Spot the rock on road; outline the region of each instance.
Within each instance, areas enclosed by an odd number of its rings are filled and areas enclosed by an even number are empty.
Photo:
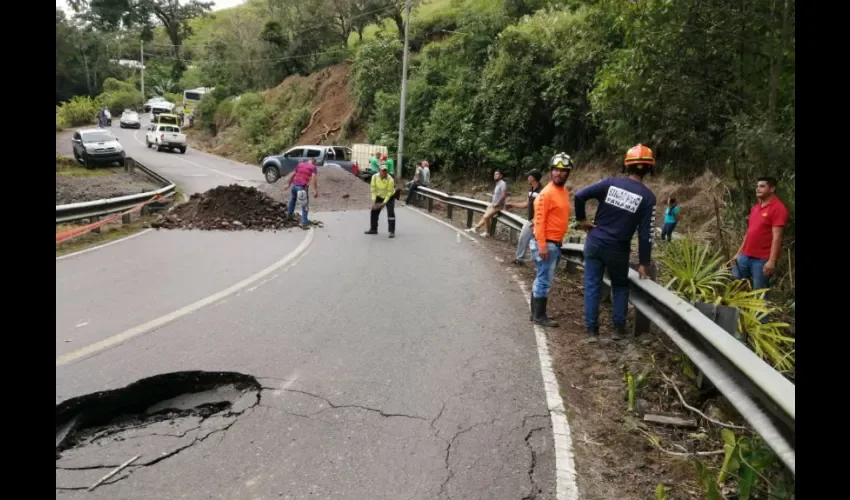
[[[57,402],[83,394],[122,387],[147,376],[182,370],[234,371],[257,377],[263,386],[258,402],[210,439],[196,439],[167,458],[152,465],[131,465],[115,477],[120,479],[88,493],[83,489],[135,455],[159,451],[138,449],[132,440],[112,443],[107,462],[66,464],[57,460],[57,498],[398,499],[555,499],[555,468],[551,426],[532,327],[528,321],[526,301],[501,264],[465,238],[458,244],[455,232],[405,208],[399,208],[397,239],[386,239],[384,214],[378,236],[365,236],[369,212],[357,211],[312,214],[325,223],[322,229],[273,233],[177,231],[153,231],[108,247],[57,260]],[[132,150],[125,131],[116,131],[120,139],[141,161],[192,191],[235,181],[225,176],[176,176],[174,169],[199,174],[209,167],[249,181],[263,182],[258,169],[220,159],[206,164],[206,155],[189,150],[184,159],[205,163],[179,165],[183,155]],[[285,264],[227,295],[179,314],[186,305],[196,304],[281,262]],[[144,324],[156,325],[110,345],[117,335]],[[160,444],[163,454],[173,445],[165,434]],[[100,341],[104,347],[79,355]]]

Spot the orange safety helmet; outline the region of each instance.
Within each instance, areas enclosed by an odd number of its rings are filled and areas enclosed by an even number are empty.
[[[641,144],[637,144],[637,145],[629,149],[625,155],[623,171],[633,170],[639,173],[647,172],[651,173],[655,164],[655,160],[654,155],[651,149]]]

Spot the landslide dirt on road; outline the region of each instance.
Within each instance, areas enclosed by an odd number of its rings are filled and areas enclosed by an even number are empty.
[[[177,206],[166,214],[161,215],[152,223],[150,227],[169,229],[234,230],[255,230],[259,231],[288,229],[300,226],[300,218],[286,218],[286,205],[276,201],[255,188],[233,184],[228,186],[219,186],[203,193],[194,193],[187,202]],[[321,221],[310,220],[310,225],[321,227]]]
[[[319,197],[310,199],[309,206],[309,213],[353,210],[367,210],[371,208],[372,204],[369,184],[349,173],[339,168],[319,167],[318,187]],[[272,184],[263,184],[258,188],[263,192],[277,201],[284,204],[288,202],[291,193],[286,188],[291,174]]]

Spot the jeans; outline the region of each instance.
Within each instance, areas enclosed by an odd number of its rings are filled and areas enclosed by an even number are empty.
[[[764,275],[764,269],[767,259],[759,259],[747,256],[742,254],[738,257],[737,261],[732,264],[732,272],[734,280],[746,279],[751,280],[753,290],[766,289],[770,287],[770,278]]]
[[[553,243],[547,242],[546,246],[548,254],[545,260],[540,258],[538,250],[539,248],[536,240],[532,239],[529,244],[531,251],[532,258],[536,264],[536,277],[532,286],[532,297],[537,298],[548,297],[552,284],[559,259],[561,250],[560,246]]]
[[[629,253],[624,251],[607,249],[591,242],[586,242],[584,248],[585,325],[586,329],[596,331],[598,327],[598,318],[604,274],[606,270],[610,279],[613,298],[613,322],[615,326],[625,326],[629,295]]]
[[[388,219],[388,231],[391,235],[395,233],[395,214],[394,212],[395,196],[391,196],[386,206]],[[377,231],[379,218],[380,213],[382,209],[372,209],[370,215],[370,231]],[[383,203],[384,199],[380,197],[376,197],[376,203]]]
[[[528,250],[530,242],[533,236],[533,231],[531,223],[527,221],[524,224],[520,234],[518,244],[517,246],[515,259],[518,261],[523,259],[527,250]]]
[[[674,222],[672,223],[665,223],[662,228],[661,239],[664,240],[671,241],[673,232],[678,222]]]
[[[299,191],[304,191],[306,196],[308,193],[307,189],[304,186],[292,185],[290,192],[291,195],[288,203],[287,212],[287,217],[291,217],[294,212]],[[308,218],[308,207],[309,197],[307,196],[307,200],[302,207],[301,214],[301,224],[306,225],[309,223]]]
[[[405,203],[410,204],[412,198],[416,190],[419,186],[423,186],[428,187],[425,183],[418,181],[412,181],[409,186],[407,195]]]

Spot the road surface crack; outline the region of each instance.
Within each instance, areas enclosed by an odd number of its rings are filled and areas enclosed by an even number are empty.
[[[527,472],[531,487],[531,492],[527,495],[523,496],[521,500],[533,500],[537,498],[537,496],[542,490],[537,484],[534,478],[534,474],[537,463],[537,455],[530,441],[534,432],[547,429],[544,427],[535,427],[530,429],[524,440],[530,454],[531,462]],[[526,417],[524,420],[532,417]]]
[[[479,427],[485,425],[492,425],[499,419],[495,418],[487,422],[480,422],[478,423],[463,429],[454,434],[451,439],[445,440],[447,445],[445,455],[445,467],[448,472],[448,475],[441,485],[438,495],[440,496],[445,495],[446,500],[452,500],[447,490],[449,483],[454,476],[454,471],[450,464],[452,449],[455,445],[455,441],[462,435]],[[436,417],[433,422],[436,422]]]
[[[295,414],[293,415],[309,418],[331,409],[348,409],[352,408],[375,413],[385,418],[390,418],[397,417],[428,421],[425,417],[400,413],[390,413],[378,408],[373,408],[361,405],[351,404],[336,404],[326,397],[297,389],[264,387],[260,388],[264,390],[277,391],[282,391],[296,393],[319,399],[327,404],[329,408],[325,408],[309,414]]]

